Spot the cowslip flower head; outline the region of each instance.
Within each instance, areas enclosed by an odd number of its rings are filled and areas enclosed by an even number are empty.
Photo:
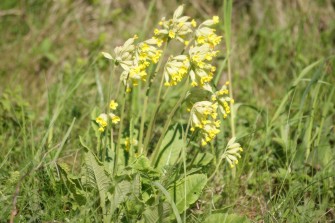
[[[158,63],[162,53],[163,52],[156,47],[157,43],[157,39],[152,38],[151,39],[141,42],[135,45],[132,52],[131,56],[131,60],[126,63],[120,63],[124,71],[121,74],[121,79],[127,87],[127,92],[130,92],[132,87],[138,85],[140,81],[146,81],[147,75],[147,68],[151,65],[149,64],[154,64]]]
[[[101,114],[97,117],[95,121],[96,121],[97,124],[98,122],[99,128],[98,130],[101,132],[105,132],[104,131],[107,126],[108,118],[107,114],[103,113]]]
[[[218,51],[211,50],[213,49],[207,44],[203,44],[205,45],[197,46],[192,46],[189,51],[190,63],[192,68],[190,72],[191,85],[194,86],[202,86],[212,80],[216,67],[211,65],[210,63],[212,62],[213,58],[217,56],[218,52]]]
[[[129,152],[131,146],[134,145],[132,146],[136,146],[138,145],[138,141],[135,139],[134,139],[131,141],[129,137],[127,137],[125,138],[123,143],[125,147],[125,151]]]
[[[221,42],[222,36],[218,36],[215,32],[217,31],[211,27],[216,24],[219,23],[219,17],[217,16],[213,16],[213,18],[206,21],[199,25],[198,29],[195,32],[195,37],[196,35],[195,41],[197,45],[207,44],[212,48],[213,48]]]
[[[168,60],[165,66],[163,74],[165,79],[165,86],[173,86],[180,82],[187,74],[189,70],[190,64],[188,57],[185,55],[178,55],[180,56],[170,57]]]
[[[116,47],[114,50],[114,57],[110,54],[106,52],[102,52],[103,56],[107,59],[112,60],[114,60],[115,65],[120,65],[123,69],[127,69],[130,65],[131,67],[134,54],[135,46],[134,41],[138,38],[136,34],[134,37],[130,38],[121,46]]]
[[[220,125],[220,121],[215,119],[217,119],[217,104],[209,101],[201,101],[195,103],[190,111],[191,119],[191,131],[199,130],[199,131],[201,138],[201,144],[204,146],[209,142],[214,139],[216,135],[221,131],[219,129]]]
[[[212,102],[217,104],[218,109],[218,113],[220,113],[222,114],[224,119],[230,114],[231,108],[231,104],[235,103],[234,102],[234,100],[229,96],[229,92],[228,88],[229,82],[226,82],[226,84],[222,86],[220,90],[216,91],[208,84],[206,84],[203,86],[202,87],[203,89],[210,92],[211,94],[211,98]]]
[[[186,38],[185,40],[186,35],[192,32],[192,27],[196,26],[195,20],[189,21],[190,17],[186,16],[182,16],[183,11],[185,6],[181,5],[175,11],[172,19],[166,20],[164,16],[159,23],[160,27],[160,29],[155,29],[154,32],[155,37],[158,39],[165,41],[169,39],[176,39],[181,42],[185,44]]]
[[[115,47],[114,52],[115,56],[114,57],[110,54],[106,52],[102,52],[103,56],[108,59],[113,60],[116,66],[120,65],[124,71],[121,74],[121,80],[127,87],[127,92],[130,92],[132,87],[138,85],[139,81],[146,81],[147,73],[146,69],[150,66],[151,63],[155,64],[158,63],[162,53],[163,52],[156,47],[162,45],[161,41],[156,38],[152,38],[142,42],[136,44],[135,42],[138,37],[136,35],[129,39],[121,46]]]
[[[106,127],[108,126],[108,119],[110,119],[113,124],[116,124],[120,122],[120,117],[116,115],[113,113],[109,113],[108,115],[104,113],[101,113],[95,120],[96,122],[99,126],[99,132],[104,132]]]
[[[229,95],[229,91],[227,87],[228,84],[229,86],[229,82],[226,82],[226,84],[222,86],[220,90],[215,92],[211,97],[212,101],[217,102],[219,111],[223,116],[223,118],[227,118],[227,117],[230,113],[231,110],[230,105],[234,103],[234,101]]]
[[[238,164],[238,158],[241,158],[240,152],[243,152],[243,150],[240,144],[236,142],[236,138],[234,136],[233,138],[229,140],[226,150],[222,156],[223,159],[224,157],[229,164],[231,168]]]

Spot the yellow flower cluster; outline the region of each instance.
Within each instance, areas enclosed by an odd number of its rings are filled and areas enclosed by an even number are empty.
[[[190,64],[188,57],[185,55],[178,55],[180,56],[170,57],[165,66],[163,76],[164,74],[165,82],[165,86],[173,86],[175,85],[183,79],[187,74],[189,70]]]
[[[211,47],[207,44],[202,44],[204,45],[199,45],[191,47],[189,51],[190,62],[191,64],[192,69],[190,71],[191,85],[194,86],[202,86],[206,83],[210,82],[212,80],[216,67],[211,65],[210,62],[212,62],[213,58],[217,56],[218,52],[211,49]]]
[[[103,52],[104,57],[114,60],[115,65],[120,65],[124,71],[121,74],[121,79],[127,87],[127,92],[130,92],[132,87],[138,85],[139,81],[146,81],[147,75],[147,69],[151,63],[155,64],[158,63],[162,53],[156,46],[160,46],[161,42],[156,38],[152,38],[142,42],[135,44],[135,40],[139,37],[135,36],[129,39],[125,42],[123,46],[116,47],[114,50],[115,58],[112,57],[109,53]]]
[[[222,86],[222,88],[218,91],[215,92],[211,97],[212,101],[217,103],[218,105],[219,110],[222,114],[224,119],[225,118],[231,113],[230,112],[230,103],[233,104],[234,102],[234,100],[233,99],[229,97],[229,92],[227,88],[227,85],[229,85],[229,82],[226,82],[226,84]]]
[[[130,139],[131,138],[127,137],[125,138],[123,143],[125,147],[125,151],[129,152],[131,145],[137,146],[138,145],[138,141],[135,139],[134,138],[131,142]]]
[[[189,22],[190,17],[186,16],[182,16],[183,10],[184,9],[183,5],[178,7],[175,11],[172,19],[166,20],[164,16],[159,23],[160,27],[160,29],[155,29],[154,32],[155,37],[160,40],[165,41],[169,39],[176,39],[183,43],[185,43],[185,38],[187,34],[192,33],[192,27],[196,27],[196,23],[194,20],[190,21]]]
[[[101,132],[104,132],[105,128],[106,128],[108,123],[107,124],[108,119],[107,114],[103,113],[101,114],[97,117],[95,121],[96,121],[97,124],[98,122],[99,128],[98,130]]]
[[[223,159],[224,157],[230,165],[231,169],[232,168],[237,164],[238,164],[238,158],[241,158],[240,152],[243,152],[243,150],[240,144],[236,142],[235,143],[236,139],[234,136],[233,138],[229,140],[226,150],[223,155]]]
[[[221,42],[222,36],[219,36],[215,34],[216,30],[210,27],[218,23],[219,23],[219,17],[217,16],[213,16],[213,18],[206,21],[199,25],[198,29],[195,32],[196,40],[195,40],[197,45],[204,44],[208,44],[212,49]]]
[[[118,124],[116,123],[120,122],[120,117],[111,112],[108,115],[104,113],[100,114],[95,120],[98,125],[99,125],[99,129],[97,129],[101,132],[105,132],[104,131],[108,124],[108,118],[110,118],[110,119],[113,124]],[[111,110],[116,110],[118,105],[119,104],[114,101],[115,100],[111,100],[109,106]]]
[[[174,39],[185,44],[186,55],[170,56],[165,64],[163,73],[165,82],[165,86],[175,86],[185,78],[189,77],[192,87],[201,87],[201,89],[211,92],[211,100],[198,102],[194,103],[191,111],[191,131],[199,131],[201,138],[201,144],[205,145],[210,141],[214,139],[219,132],[220,122],[218,119],[218,113],[222,114],[223,118],[226,118],[230,112],[230,104],[234,102],[229,96],[227,85],[222,86],[220,90],[213,90],[209,83],[213,78],[216,67],[212,65],[213,60],[219,53],[214,49],[220,42],[223,36],[218,36],[213,26],[219,23],[219,16],[214,16],[202,23],[197,27],[196,21],[187,16],[182,15],[184,8],[183,6],[179,6],[174,13],[172,19],[168,19],[162,18],[159,24],[159,29],[154,29],[154,37],[145,41],[136,44],[137,35],[129,39],[121,46],[115,48],[115,59],[109,53],[102,53],[106,58],[114,60],[116,65],[120,65],[123,70],[121,75],[121,79],[127,87],[128,92],[141,81],[147,81],[147,69],[150,65],[158,63],[162,56],[162,52],[159,48],[163,42],[168,42]],[[107,125],[107,115],[103,114],[96,119],[102,132]],[[115,102],[111,102],[110,109],[116,108]],[[127,149],[131,143],[126,140],[125,143]],[[109,115],[112,120],[117,121],[116,117]],[[188,49],[189,43],[193,44]]]
[[[230,112],[230,103],[234,103],[234,100],[229,97],[229,92],[227,88],[228,82],[222,86],[220,90],[216,91],[208,84],[204,84],[203,87],[204,90],[211,92],[211,101],[203,101],[194,103],[191,110],[190,109],[191,115],[191,131],[199,130],[201,135],[201,144],[204,146],[210,141],[214,139],[216,135],[220,132],[219,127],[220,129],[220,122],[218,119],[218,113],[222,114],[223,118],[226,118]]]
[[[217,118],[217,104],[209,101],[199,101],[201,102],[196,102],[193,106],[190,112],[191,112],[191,129],[190,129],[193,133],[197,128],[200,132],[201,138],[201,144],[204,146],[210,141],[214,139],[216,135],[220,132],[219,128],[220,126],[220,122]]]
[[[153,45],[157,45],[157,40],[152,38],[143,42],[139,43],[136,47],[131,66],[127,67],[123,72],[121,75],[121,77],[127,87],[127,92],[130,92],[133,86],[137,86],[139,81],[146,81],[147,75],[147,69],[150,65],[151,63],[155,64],[158,63],[162,53],[162,51],[157,49],[158,48]]]
[[[186,35],[190,33],[195,33],[195,38],[194,45],[191,46],[186,59],[184,55],[174,57],[169,59],[165,66],[164,73],[166,86],[174,86],[189,74],[191,80],[191,84],[193,87],[198,86],[202,86],[212,80],[216,67],[211,65],[213,58],[218,55],[218,51],[214,51],[214,47],[220,43],[222,37],[215,34],[215,29],[209,28],[219,22],[219,17],[215,16],[211,19],[204,21],[194,32],[193,30],[197,25],[194,20],[189,21],[190,18],[186,16],[181,16],[183,11],[183,6],[180,6],[175,12],[173,18],[169,20],[162,19],[159,24],[164,28],[154,30],[155,38],[164,40],[169,39],[176,39],[183,43],[187,46],[192,40],[185,39]]]

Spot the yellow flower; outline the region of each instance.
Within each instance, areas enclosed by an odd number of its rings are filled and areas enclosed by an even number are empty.
[[[117,124],[119,121],[120,123],[120,117],[113,114],[110,114],[112,121],[112,123]]]
[[[118,124],[116,123],[120,122],[120,117],[112,113],[109,113],[109,115],[102,113],[95,119],[96,123],[98,123],[99,127],[99,129],[97,129],[101,132],[105,132],[104,131],[108,124],[108,118],[110,118],[112,123],[114,124]],[[111,103],[114,101],[110,101],[112,102],[110,103],[114,105],[118,103]],[[117,104],[115,107],[116,108]]]
[[[199,101],[201,102],[196,102],[193,106],[191,110],[191,132],[195,131],[195,129],[198,129],[201,137],[201,145],[203,146],[207,145],[207,143],[214,139],[216,136],[220,131],[219,129],[220,125],[220,121],[216,120],[217,118],[217,104],[209,101]]]
[[[198,26],[197,25],[196,21],[194,19],[191,21],[191,25],[194,27]]]
[[[176,39],[181,42],[184,43],[185,39],[187,35],[193,32],[192,29],[192,24],[196,25],[195,21],[191,22],[188,20],[191,19],[187,16],[182,16],[183,10],[184,9],[183,5],[180,5],[175,11],[173,15],[173,18],[167,20],[163,17],[159,23],[160,27],[160,29],[155,29],[154,31],[155,37],[166,41],[168,38],[172,39]]]
[[[132,144],[133,145],[135,146],[138,145],[138,141],[135,139],[134,138],[131,142],[129,137],[126,137],[124,140],[125,149],[128,153]]]
[[[159,35],[160,33],[159,29],[155,29],[154,32],[155,35]]]
[[[219,22],[219,17],[217,16],[213,16],[212,21],[213,19],[214,24],[220,23]]]
[[[187,74],[189,70],[189,66],[190,66],[188,57],[185,55],[178,55],[180,56],[170,57],[169,59],[165,66],[163,74],[165,79],[165,86],[173,86],[180,82]]]
[[[115,100],[111,100],[110,103],[109,107],[110,107],[111,110],[116,110],[116,109],[118,105],[117,101],[116,103]]]
[[[213,58],[217,56],[217,51],[214,51],[209,44],[202,44],[204,45],[200,45],[192,46],[189,51],[190,61],[191,66],[189,66],[193,69],[190,71],[190,78],[192,82],[191,86],[196,86],[200,85],[201,87],[205,85],[207,83],[212,80],[214,74],[215,68],[210,63],[213,59]]]
[[[215,32],[217,31],[215,29],[211,28],[210,27],[219,22],[219,17],[217,16],[213,16],[213,18],[202,23],[195,32],[196,39],[195,40],[196,44],[200,45],[203,44],[208,44],[213,48],[221,42],[222,36],[218,36]]]
[[[156,45],[158,46],[162,44],[162,42],[158,37],[152,38],[134,45],[131,46],[132,51],[123,52],[123,49],[129,47],[128,45],[134,43],[134,38],[132,38],[132,42],[126,42],[122,48],[118,48],[117,50],[123,56],[120,60],[120,64],[124,71],[121,74],[121,79],[126,87],[126,92],[131,92],[131,88],[138,85],[140,81],[146,81],[147,73],[147,69],[151,63],[157,64],[161,56],[162,51],[157,48]],[[123,63],[122,58],[127,56],[127,61]]]
[[[107,115],[103,113],[104,114],[101,114],[97,117],[95,121],[96,121],[97,124],[98,122],[99,128],[98,130],[101,132],[104,132],[105,128],[107,125]]]
[[[171,39],[175,38],[176,34],[173,30],[170,30],[169,32],[169,36]]]
[[[217,105],[218,110],[223,116],[223,118],[226,118],[230,112],[231,111],[230,104],[230,103],[233,104],[234,102],[234,100],[233,99],[229,97],[229,90],[227,89],[227,85],[223,85],[219,91],[213,92],[213,91],[210,86],[208,89],[204,89],[209,91],[212,93],[211,100],[216,103],[217,103],[218,107]]]

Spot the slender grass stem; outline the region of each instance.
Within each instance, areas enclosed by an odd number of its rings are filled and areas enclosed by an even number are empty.
[[[228,72],[229,88],[229,94],[230,98],[233,98],[233,94],[232,81],[231,66],[230,55],[228,55],[227,63],[228,65]],[[230,126],[231,124],[232,137],[235,137],[236,134],[235,129],[235,111],[233,107],[231,110]],[[227,51],[227,55],[228,54],[231,52]]]
[[[229,86],[229,94],[230,98],[233,98],[233,90],[232,86],[233,80],[232,81],[231,61],[231,25],[232,5],[232,0],[225,0],[224,3],[224,17],[225,37],[226,48],[227,62],[227,67]],[[231,110],[231,117],[230,122],[232,134],[232,137],[235,137],[235,112],[233,108]]]

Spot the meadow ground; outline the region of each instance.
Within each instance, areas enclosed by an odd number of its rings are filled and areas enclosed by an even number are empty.
[[[183,222],[331,222],[335,221],[335,30],[335,2],[331,0],[296,0],[292,1],[234,0],[231,19],[226,15],[229,10],[222,0],[171,1],[107,0],[50,1],[40,0],[0,0],[0,222]],[[221,131],[209,147],[201,147],[193,134],[187,149],[178,152],[183,155],[163,171],[155,169],[159,161],[151,166],[143,159],[137,157],[141,150],[127,140],[128,135],[144,142],[146,155],[152,160],[156,145],[161,143],[168,148],[168,143],[160,140],[167,119],[177,123],[174,132],[184,139],[191,135],[184,128],[188,123],[184,113],[171,113],[183,89],[177,87],[164,96],[164,100],[157,99],[145,101],[145,88],[139,88],[126,97],[119,97],[117,87],[120,73],[114,72],[115,79],[110,83],[110,75],[113,70],[111,62],[101,55],[101,51],[110,52],[136,34],[142,40],[151,37],[162,16],[171,17],[175,9],[184,3],[184,13],[199,22],[217,15],[221,18],[215,29],[223,38],[217,49],[221,51],[214,61],[216,68],[214,79],[216,86],[224,85],[230,74],[235,103],[232,108],[235,117],[232,131],[231,116],[221,124]],[[125,113],[122,117],[123,129],[118,127],[114,133],[116,142],[100,137],[95,118],[110,100],[112,94]],[[230,135],[235,135],[243,150],[238,165],[232,169],[222,158]],[[118,174],[110,158],[100,155],[116,148],[125,156],[125,172]],[[160,95],[159,81],[152,84],[149,96]],[[178,191],[178,185],[188,185],[191,191]],[[172,136],[171,145],[176,146],[181,141]],[[174,191],[184,199],[167,196]],[[178,51],[178,46],[166,49],[172,53]],[[194,177],[208,183],[195,182]],[[142,122],[144,107],[147,114]],[[227,30],[231,21],[231,33]],[[127,164],[134,160],[134,165]]]

